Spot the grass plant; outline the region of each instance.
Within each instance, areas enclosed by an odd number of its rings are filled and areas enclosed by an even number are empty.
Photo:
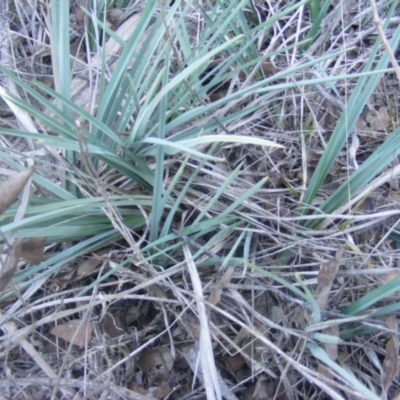
[[[393,399],[400,395],[398,372],[398,323],[400,278],[398,274],[399,150],[397,66],[392,64],[400,38],[397,2],[327,1],[161,1],[66,1],[48,0],[38,3],[18,0],[3,2],[1,13],[0,116],[0,243],[2,255],[0,274],[0,320],[1,394],[10,398],[84,398],[181,399],[348,398]]]

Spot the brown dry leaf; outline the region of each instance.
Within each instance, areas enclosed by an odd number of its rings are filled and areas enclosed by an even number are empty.
[[[271,318],[271,306],[269,297],[267,292],[266,291],[257,296],[257,297],[254,302],[253,307],[255,311],[264,317],[269,318]]]
[[[300,183],[304,183],[305,179],[308,181],[305,183],[309,183],[315,170],[314,168],[308,167],[305,175],[304,171],[299,171],[296,175],[296,177]]]
[[[174,363],[169,347],[158,347],[160,348],[149,349],[145,350],[141,355],[137,363],[143,374],[145,374],[150,385],[157,381],[167,381],[168,379]]]
[[[246,362],[244,358],[241,354],[235,354],[237,355],[230,356],[225,359],[225,363],[229,371],[233,374],[245,365],[246,365]]]
[[[367,113],[366,120],[371,126],[374,130],[379,131],[385,131],[390,128],[391,120],[387,107],[380,107],[379,110]]]
[[[129,326],[139,319],[139,318],[141,315],[139,308],[134,305],[132,305],[127,311],[124,316],[124,322],[126,326]]]
[[[82,25],[85,23],[85,19],[86,15],[82,8],[86,8],[87,10],[89,3],[88,5],[88,0],[80,0],[75,10],[75,15],[77,23]]]
[[[386,318],[386,323],[389,329],[391,329],[395,331],[397,331],[397,320],[395,316],[394,315],[390,315],[392,316]]]
[[[326,343],[325,342],[324,347],[327,353],[331,360],[336,361],[338,356],[338,348],[337,344],[333,343]],[[324,334],[332,336],[339,337],[339,329],[338,325],[333,325],[323,330]]]
[[[148,388],[148,390],[142,389],[144,388],[136,383],[136,382],[132,381],[127,383],[127,388],[138,395],[140,399],[157,400],[166,399],[171,391],[170,385],[166,381],[162,382],[157,386],[153,386]]]
[[[223,288],[229,283],[232,277],[234,271],[234,267],[229,267],[225,272],[221,278],[217,281],[215,286],[212,291],[208,299],[208,302],[214,305],[216,305],[220,302]]]
[[[146,390],[141,386],[137,384],[134,380],[132,380],[127,383],[127,388],[132,391],[138,393],[136,394],[145,395],[147,392],[147,390]]]
[[[0,184],[0,215],[4,212],[15,202],[17,198],[24,188],[29,179],[35,171],[35,167],[33,166],[22,172],[18,173]]]
[[[274,322],[279,323],[284,320],[286,315],[284,309],[279,305],[275,305],[271,307],[270,315],[270,319]]]
[[[117,318],[108,313],[106,313],[99,322],[99,325],[103,332],[109,336],[111,338],[116,338],[122,335],[125,331],[119,326],[120,324]]]
[[[393,334],[386,344],[386,356],[383,362],[383,389],[385,393],[392,383],[394,378],[396,377],[399,371],[399,342],[397,332],[397,325],[398,327],[397,319],[394,315],[387,318],[386,322],[389,328],[396,331],[396,334]]]
[[[326,366],[322,364],[318,364],[317,371],[320,374],[329,380],[333,380],[334,378],[334,376],[331,370]]]
[[[268,387],[267,382],[265,377],[262,376],[258,378],[252,395],[252,399],[257,400],[261,400],[265,399],[270,398],[270,394],[268,392]]]
[[[145,397],[151,396],[155,399],[160,400],[167,398],[168,394],[172,391],[167,381],[163,381],[157,386],[149,387],[147,392],[147,396]]]
[[[268,61],[264,61],[261,66],[261,68],[267,77],[272,76],[281,71],[279,68],[275,67],[272,63]]]
[[[4,262],[1,263],[0,268],[0,291],[4,289],[14,276],[18,262],[19,262],[21,253],[22,241],[16,241],[7,252]]]
[[[72,320],[64,324],[57,325],[49,332],[60,339],[62,339],[79,347],[83,347],[91,340],[92,336],[92,332],[93,328],[91,323],[85,322],[79,319],[75,320]]]
[[[393,270],[389,272],[385,275],[385,281],[386,283],[390,281],[399,276],[400,276],[400,270]]]
[[[117,8],[112,9],[108,10],[107,11],[107,21],[111,23],[114,29],[117,28],[123,14],[124,14],[122,10]]]
[[[185,332],[194,340],[198,340],[200,336],[200,326],[198,318],[193,314],[189,312],[188,312],[183,315],[179,321],[180,325]]]
[[[151,400],[166,399],[170,391],[168,386],[168,393],[165,389],[166,387],[163,381],[159,387],[160,391],[154,390],[158,387],[152,387],[147,390],[142,388],[144,387],[138,385],[133,379],[127,383],[126,387],[130,390],[135,393],[131,399],[137,400],[141,399],[146,400]],[[161,397],[155,397],[160,394],[165,394]]]
[[[362,132],[366,130],[367,128],[367,123],[365,119],[361,117],[359,117],[356,123],[356,131],[358,132]]]
[[[317,302],[322,311],[325,309],[328,303],[328,299],[332,285],[340,266],[340,263],[344,250],[343,246],[337,250],[337,251],[333,259],[321,265],[317,280],[318,280],[318,291]]]
[[[333,343],[325,343],[324,348],[331,360],[336,361],[336,360],[338,356],[338,348],[337,344]],[[317,371],[327,378],[333,381],[334,377],[334,376],[331,370],[327,367],[319,363]],[[338,337],[339,335],[339,326],[335,325],[324,329],[323,333],[329,335]]]
[[[46,239],[44,238],[31,238],[22,241],[21,256],[23,259],[33,265],[38,264],[43,261],[44,255],[44,250]]]
[[[76,278],[79,279],[91,275],[95,270],[102,262],[99,258],[94,257],[90,257],[78,266]]]
[[[75,273],[75,271],[71,268],[69,268],[59,277],[54,278],[52,282],[52,291],[57,292],[58,292],[64,289],[70,284],[74,277]]]

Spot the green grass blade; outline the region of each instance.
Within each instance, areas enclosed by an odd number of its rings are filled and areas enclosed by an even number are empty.
[[[54,80],[57,93],[58,92],[68,99],[71,97],[71,81],[70,58],[70,49],[69,8],[69,2],[65,1],[51,0],[50,6],[51,12],[51,44],[52,62],[54,74]],[[60,104],[62,111],[69,116],[70,110],[64,104]]]
[[[155,160],[156,164],[155,169],[155,182],[153,190],[153,204],[150,222],[150,233],[149,237],[151,242],[157,239],[160,231],[160,225],[162,216],[164,211],[163,203],[164,189],[163,183],[164,177],[164,172],[165,150],[164,146],[157,146]],[[158,138],[163,141],[165,137],[165,132],[164,128],[166,123],[166,114],[168,98],[168,94],[162,98],[159,105],[159,121]],[[168,80],[169,61],[168,57],[165,61],[166,64],[164,69],[162,70],[163,74],[162,84],[165,86]],[[170,46],[166,46],[166,55],[169,51]]]
[[[400,291],[400,277],[396,277],[383,285],[357,300],[347,307],[341,311],[342,313],[348,315],[355,315],[359,314],[378,302],[384,299],[389,297],[393,294]]]
[[[309,2],[310,14],[312,22],[312,25],[307,35],[306,39],[311,39],[306,43],[302,47],[305,52],[313,43],[317,37],[320,32],[322,22],[326,16],[330,6],[331,6],[332,1],[328,0],[310,0]]]
[[[128,142],[130,145],[137,138],[142,138],[145,134],[145,133],[149,119],[164,96],[178,86],[194,72],[213,57],[227,48],[236,42],[244,39],[241,36],[230,40],[211,51],[207,54],[194,62],[183,71],[172,79],[157,95],[144,112],[138,117]]]
[[[326,352],[319,346],[313,343],[308,343],[307,346],[311,352],[314,357],[325,364],[343,378],[355,390],[359,393],[363,395],[370,400],[378,400],[381,398],[366,387],[352,374],[347,370],[340,366],[330,358]]]
[[[399,129],[394,133],[354,172],[347,181],[342,184],[320,207],[315,213],[316,217],[319,213],[326,214],[330,214],[345,204],[356,195],[400,154],[400,129]],[[304,225],[306,228],[316,229],[323,219],[308,220]]]
[[[358,119],[366,104],[376,87],[381,78],[381,74],[361,77],[358,81],[349,100],[346,108],[338,122],[331,136],[331,138],[324,152],[312,177],[306,193],[303,200],[304,205],[310,204],[326,178],[344,145],[348,136],[353,130]],[[368,61],[363,71],[370,74],[376,61],[376,57],[380,47],[379,39],[372,50]],[[376,72],[383,69],[388,65],[389,60],[387,54],[384,54],[374,68]],[[400,26],[398,26],[394,34],[390,43],[392,48],[397,48],[400,37]],[[307,209],[303,208],[301,213],[305,213]],[[395,8],[392,7],[392,13]]]

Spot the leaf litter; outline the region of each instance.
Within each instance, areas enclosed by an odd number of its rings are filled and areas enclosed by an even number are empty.
[[[17,266],[21,256],[22,241],[17,241],[5,252],[3,251],[2,257],[3,259],[0,265],[0,293],[12,279],[16,271]]]
[[[24,390],[28,399],[36,383],[22,378],[24,371],[35,371],[38,383],[43,375],[57,378],[57,384],[46,380],[42,398],[50,398],[51,389],[64,385],[64,399],[85,393],[88,398],[99,398],[95,387],[108,380],[108,387],[101,386],[103,397],[162,399],[203,398],[207,388],[211,399],[210,381],[215,397],[253,399],[277,398],[282,399],[321,398],[329,394],[334,398],[353,398],[355,391],[337,377],[330,368],[322,365],[298,346],[310,323],[310,304],[296,294],[294,289],[250,268],[243,274],[242,265],[231,267],[222,275],[212,253],[202,253],[211,266],[190,265],[190,274],[180,263],[184,261],[175,254],[171,269],[160,269],[153,275],[127,252],[110,262],[107,255],[66,262],[62,272],[56,272],[29,299],[28,308],[2,303],[22,325],[14,328],[15,337],[25,346],[27,337],[39,346],[47,341],[49,333],[81,350],[86,347],[89,351],[63,354],[68,363],[68,370],[62,370],[57,357],[49,359],[50,371],[30,349],[23,370],[17,362],[13,347],[6,351],[3,341],[1,351],[7,354],[7,376],[4,382],[5,391]],[[242,161],[247,175],[226,190],[225,196],[206,211],[210,219],[221,213],[249,182],[256,182],[267,174],[270,178],[257,196],[237,212],[246,214],[247,228],[256,238],[251,261],[283,277],[295,286],[294,270],[300,274],[312,292],[325,322],[331,322],[331,326],[321,331],[328,336],[340,338],[340,321],[329,320],[333,315],[340,316],[340,310],[371,288],[379,286],[381,281],[363,270],[364,265],[383,277],[397,276],[396,236],[391,236],[381,247],[375,248],[382,236],[378,227],[364,236],[358,232],[359,221],[350,224],[355,230],[335,229],[337,220],[324,232],[303,231],[293,223],[296,213],[295,202],[309,182],[346,98],[348,87],[337,87],[342,96],[336,96],[332,87],[319,87],[317,91],[305,89],[275,93],[274,106],[267,106],[257,118],[240,121],[240,130],[251,129],[252,134],[268,131],[285,143],[285,149],[262,151],[253,146],[223,146],[230,170]],[[383,340],[372,332],[354,339],[356,346],[323,342],[323,347],[331,361],[341,363],[382,397],[395,398],[400,393],[398,378],[398,334],[396,317],[386,320],[387,331]],[[360,118],[356,137],[349,149],[350,161],[345,151],[329,173],[317,205],[338,187],[352,169],[362,164],[369,151],[398,118],[393,109],[391,96],[383,96]],[[29,264],[37,265],[44,261],[44,238],[31,237],[13,243],[7,250],[6,273],[0,276],[0,285],[3,292],[14,275],[21,257]],[[218,189],[204,172],[185,201],[192,215],[203,212],[204,200]],[[3,200],[0,195],[0,211],[5,212],[17,199],[33,172],[33,167],[0,190],[13,192]],[[368,195],[376,213],[399,205],[382,187]],[[280,54],[270,63],[261,63],[259,70],[269,77],[291,66]],[[76,76],[74,83],[74,99],[88,107],[88,82]],[[363,55],[361,46],[356,58],[338,59],[335,68],[359,68]],[[353,30],[359,24],[357,3],[345,3]],[[278,41],[297,34],[294,27],[284,25],[274,33]],[[263,2],[254,1],[258,18],[266,18],[270,11]],[[360,27],[356,40],[366,43],[370,38],[369,30]],[[224,255],[232,248],[234,240],[228,237],[219,248]],[[369,354],[381,368],[380,376],[367,362]],[[309,137],[306,148],[302,149],[298,139],[302,132]],[[339,248],[333,260],[321,265],[320,260]],[[222,99],[234,86],[215,93],[215,100]],[[71,242],[58,245],[60,254],[70,248]],[[237,78],[243,82],[253,78],[242,71]],[[227,314],[241,320],[243,327],[227,318]],[[83,288],[91,286],[94,290],[77,296]],[[57,280],[63,282],[56,291],[50,289]],[[83,317],[88,309],[91,314],[90,324]],[[284,358],[268,341],[289,356]],[[355,217],[366,210],[355,207]],[[324,45],[335,49],[335,40]],[[171,163],[169,173],[173,176],[176,171]],[[187,168],[188,179],[195,169]],[[31,325],[29,330],[23,330],[23,324]],[[302,108],[302,99],[306,99],[307,107]],[[84,85],[84,93],[80,96],[80,86]],[[115,244],[121,247],[127,245],[121,241]],[[210,238],[204,234],[204,244]]]
[[[26,170],[18,173],[8,179],[0,184],[0,214],[4,213],[12,204],[14,204],[20,194],[23,190],[25,186],[35,171],[35,167],[32,166]]]
[[[78,319],[79,320],[71,320],[63,324],[57,325],[51,329],[50,333],[60,339],[62,339],[79,347],[83,347],[89,343],[92,338],[92,324],[83,321]]]

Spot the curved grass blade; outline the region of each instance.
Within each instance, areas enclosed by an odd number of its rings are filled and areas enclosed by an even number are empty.
[[[341,311],[343,314],[350,315],[356,315],[366,310],[373,305],[382,300],[388,298],[393,294],[400,291],[400,277],[396,277],[383,285],[357,300]]]
[[[313,343],[308,343],[307,346],[311,352],[314,357],[325,364],[343,378],[353,388],[359,393],[363,394],[367,399],[374,400],[378,400],[381,398],[371,391],[366,387],[352,374],[342,367],[335,363],[321,347]]]

